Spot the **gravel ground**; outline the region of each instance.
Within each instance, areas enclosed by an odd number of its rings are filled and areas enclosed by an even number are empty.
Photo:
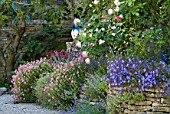
[[[13,95],[8,94],[4,94],[0,96],[0,114],[66,114],[66,113],[62,113],[61,111],[51,110],[43,108],[40,106],[34,103],[24,103],[14,104],[14,102],[12,96]],[[70,114],[68,112],[67,114]]]

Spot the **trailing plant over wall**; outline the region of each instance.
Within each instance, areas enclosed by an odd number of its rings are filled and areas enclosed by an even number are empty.
[[[110,87],[122,87],[122,90],[118,91],[119,93],[123,93],[124,91],[124,87],[128,86],[129,90],[129,92],[134,91],[141,92],[151,88],[160,87],[160,90],[164,90],[165,94],[167,94],[167,91],[165,91],[170,89],[169,86],[170,86],[168,80],[170,77],[170,70],[166,64],[164,63],[166,62],[160,61],[158,64],[156,61],[152,60],[153,61],[144,60],[140,60],[137,56],[129,57],[125,57],[125,58],[117,56],[114,60],[110,61],[109,64],[107,72],[107,76],[106,80],[109,84],[110,82]]]

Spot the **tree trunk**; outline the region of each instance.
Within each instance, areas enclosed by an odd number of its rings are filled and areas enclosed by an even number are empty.
[[[11,84],[11,78],[12,80],[11,74],[13,70],[14,72],[14,64],[15,66],[14,62],[15,56],[14,54],[10,54],[7,60],[6,61],[6,67],[5,65],[6,75],[5,73],[6,77],[6,82],[9,84]]]
[[[24,33],[25,33],[26,24],[25,19],[23,16],[20,21],[20,23],[16,30],[15,35],[11,35],[9,39],[10,40],[11,40],[5,47],[4,45],[5,49],[4,47],[2,52],[0,49],[1,54],[0,52],[1,57],[0,55],[0,60],[4,60],[0,63],[3,63],[4,70],[6,79],[6,82],[9,84],[11,84],[12,75],[12,71],[14,71],[14,67],[16,62],[15,59],[15,58],[17,54],[19,45]]]

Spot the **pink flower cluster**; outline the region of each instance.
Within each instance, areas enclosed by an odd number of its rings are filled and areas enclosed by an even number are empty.
[[[21,87],[21,86],[26,85],[29,83],[29,76],[26,76],[30,73],[31,69],[35,69],[38,68],[41,63],[45,60],[46,60],[46,58],[42,59],[41,57],[41,59],[36,61],[30,62],[26,64],[22,65],[19,66],[17,70],[15,70],[15,74],[12,77],[11,84],[12,82],[13,86],[12,90],[14,94],[14,100],[17,101],[24,100],[24,95],[25,97],[24,91],[30,91],[28,90],[31,88],[25,88],[25,90],[22,88]],[[35,78],[36,80],[36,77]]]

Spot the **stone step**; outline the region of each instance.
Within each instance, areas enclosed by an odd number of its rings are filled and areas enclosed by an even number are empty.
[[[4,87],[0,87],[0,95],[4,94],[7,90],[8,89]]]

